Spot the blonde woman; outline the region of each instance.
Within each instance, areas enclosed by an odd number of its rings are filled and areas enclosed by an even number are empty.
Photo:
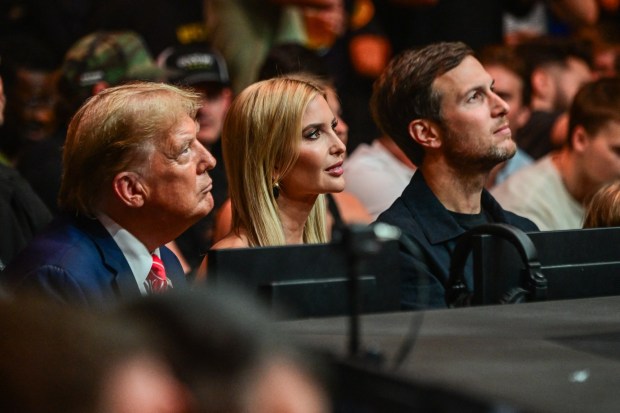
[[[612,227],[620,226],[620,180],[614,180],[604,185],[595,193],[587,204],[583,228]]]
[[[337,134],[338,121],[328,105],[324,91],[319,85],[311,81],[292,77],[281,77],[258,82],[248,87],[236,98],[228,112],[223,129],[222,142],[232,208],[232,229],[226,236],[214,245],[213,249],[328,242],[324,194],[340,192],[344,189],[343,164],[346,148]]]

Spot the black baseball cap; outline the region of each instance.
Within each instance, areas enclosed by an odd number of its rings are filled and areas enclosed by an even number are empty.
[[[229,86],[230,82],[229,76],[226,64],[223,57],[211,47],[203,45],[185,45],[170,47],[161,52],[157,60],[157,64],[167,72],[168,82],[190,86],[206,83]]]

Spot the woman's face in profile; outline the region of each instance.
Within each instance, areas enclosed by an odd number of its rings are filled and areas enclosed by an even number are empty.
[[[302,131],[300,153],[297,161],[293,167],[281,181],[281,193],[290,198],[300,199],[326,193],[341,192],[345,184],[342,165],[346,150],[345,145],[336,133],[338,126],[338,121],[332,112],[326,100],[321,96],[316,96],[308,105],[302,119]]]

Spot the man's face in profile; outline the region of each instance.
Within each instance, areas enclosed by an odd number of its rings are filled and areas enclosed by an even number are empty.
[[[214,184],[208,173],[217,163],[213,157],[197,139],[198,123],[185,114],[171,130],[167,139],[156,145],[149,157],[149,163],[142,175],[142,182],[146,194],[145,198],[144,207],[157,213],[162,225],[174,228],[181,228],[180,233],[206,215],[213,209],[214,203],[211,191]]]
[[[514,156],[516,146],[513,140],[508,120],[509,106],[494,91],[493,79],[484,69],[478,60],[468,55],[458,66],[435,79],[433,86],[441,96],[441,112],[443,121],[441,137],[441,148],[447,161],[454,166],[462,170],[490,171],[495,165]]]

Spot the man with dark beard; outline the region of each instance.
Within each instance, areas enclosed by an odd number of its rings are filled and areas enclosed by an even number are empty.
[[[410,183],[392,206],[378,217],[378,221],[398,226],[409,239],[417,245],[418,254],[408,250],[401,251],[402,307],[406,309],[435,308],[446,307],[445,288],[448,280],[451,256],[459,236],[468,230],[482,224],[495,222],[509,224],[526,231],[534,231],[538,229],[531,221],[504,210],[483,187],[493,166],[512,157],[516,150],[507,119],[509,107],[494,91],[493,79],[473,56],[473,50],[461,42],[433,44],[418,50],[407,51],[394,58],[374,85],[371,107],[374,118],[384,133],[390,136],[418,167]],[[465,281],[472,287],[471,266],[465,270]]]

